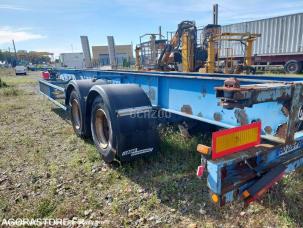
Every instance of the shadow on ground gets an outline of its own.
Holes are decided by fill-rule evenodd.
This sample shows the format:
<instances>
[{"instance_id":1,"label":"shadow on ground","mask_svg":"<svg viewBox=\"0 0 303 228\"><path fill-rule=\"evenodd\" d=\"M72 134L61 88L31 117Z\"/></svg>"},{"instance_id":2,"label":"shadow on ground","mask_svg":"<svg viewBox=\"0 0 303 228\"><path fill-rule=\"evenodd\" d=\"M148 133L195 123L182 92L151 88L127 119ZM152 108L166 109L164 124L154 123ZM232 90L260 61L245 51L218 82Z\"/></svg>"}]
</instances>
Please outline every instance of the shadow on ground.
<instances>
[{"instance_id":1,"label":"shadow on ground","mask_svg":"<svg viewBox=\"0 0 303 228\"><path fill-rule=\"evenodd\" d=\"M61 108L56 107L52 108L52 111L61 118L67 122L70 123L70 117L69 112L62 109L62 108Z\"/></svg>"}]
</instances>

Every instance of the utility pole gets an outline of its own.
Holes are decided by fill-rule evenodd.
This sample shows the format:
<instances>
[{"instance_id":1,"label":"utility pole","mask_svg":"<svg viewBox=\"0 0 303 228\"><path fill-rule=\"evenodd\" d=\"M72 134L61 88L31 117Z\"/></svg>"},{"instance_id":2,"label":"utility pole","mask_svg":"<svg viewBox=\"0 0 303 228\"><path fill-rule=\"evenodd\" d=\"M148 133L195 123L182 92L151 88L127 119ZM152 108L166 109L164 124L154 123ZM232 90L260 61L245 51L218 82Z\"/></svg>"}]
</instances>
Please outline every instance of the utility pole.
<instances>
[{"instance_id":1,"label":"utility pole","mask_svg":"<svg viewBox=\"0 0 303 228\"><path fill-rule=\"evenodd\" d=\"M159 38L161 41L162 37L162 29L160 25L159 27Z\"/></svg>"},{"instance_id":2,"label":"utility pole","mask_svg":"<svg viewBox=\"0 0 303 228\"><path fill-rule=\"evenodd\" d=\"M218 25L218 4L214 4L213 7L213 24Z\"/></svg>"},{"instance_id":3,"label":"utility pole","mask_svg":"<svg viewBox=\"0 0 303 228\"><path fill-rule=\"evenodd\" d=\"M7 64L9 59L10 59L11 55L10 52L11 54L10 49L10 47L8 47L7 60Z\"/></svg>"},{"instance_id":4,"label":"utility pole","mask_svg":"<svg viewBox=\"0 0 303 228\"><path fill-rule=\"evenodd\" d=\"M18 62L16 49L14 40L12 40L14 50L15 56L14 66L15 65L17 65L17 61Z\"/></svg>"}]
</instances>

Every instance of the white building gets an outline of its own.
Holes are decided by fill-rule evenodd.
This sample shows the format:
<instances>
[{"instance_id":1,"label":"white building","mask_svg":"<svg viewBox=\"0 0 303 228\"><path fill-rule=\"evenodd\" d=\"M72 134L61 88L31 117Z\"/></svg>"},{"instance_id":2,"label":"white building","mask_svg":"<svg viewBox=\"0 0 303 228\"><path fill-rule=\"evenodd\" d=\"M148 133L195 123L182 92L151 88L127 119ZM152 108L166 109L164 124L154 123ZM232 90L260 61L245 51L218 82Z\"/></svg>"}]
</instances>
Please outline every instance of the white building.
<instances>
[{"instance_id":1,"label":"white building","mask_svg":"<svg viewBox=\"0 0 303 228\"><path fill-rule=\"evenodd\" d=\"M61 53L59 59L60 57L60 60L62 67L77 68L77 69L81 68L80 69L85 67L84 57L83 53Z\"/></svg>"}]
</instances>

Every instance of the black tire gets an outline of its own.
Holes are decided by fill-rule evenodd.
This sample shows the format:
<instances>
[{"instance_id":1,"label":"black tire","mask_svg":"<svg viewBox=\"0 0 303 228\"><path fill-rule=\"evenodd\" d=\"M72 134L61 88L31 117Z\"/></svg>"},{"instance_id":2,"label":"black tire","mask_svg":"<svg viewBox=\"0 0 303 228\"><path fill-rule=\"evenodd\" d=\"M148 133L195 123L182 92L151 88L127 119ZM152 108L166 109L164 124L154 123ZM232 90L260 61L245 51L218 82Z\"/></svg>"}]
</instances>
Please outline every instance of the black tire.
<instances>
[{"instance_id":1,"label":"black tire","mask_svg":"<svg viewBox=\"0 0 303 228\"><path fill-rule=\"evenodd\" d=\"M69 104L70 113L70 117L74 131L78 137L85 138L86 134L85 133L83 121L84 121L83 118L82 114L81 103L79 95L75 90L73 90L70 95Z\"/></svg>"},{"instance_id":2,"label":"black tire","mask_svg":"<svg viewBox=\"0 0 303 228\"><path fill-rule=\"evenodd\" d=\"M93 141L105 162L110 163L114 160L116 155L114 150L113 145L115 145L116 140L116 136L113 133L112 123L111 116L101 97L99 95L94 101L92 105L91 118L91 129Z\"/></svg>"},{"instance_id":3,"label":"black tire","mask_svg":"<svg viewBox=\"0 0 303 228\"><path fill-rule=\"evenodd\" d=\"M284 66L285 72L288 73L297 74L295 73L300 73L302 69L302 63L298 61L294 60L289 60L289 62L288 60Z\"/></svg>"},{"instance_id":4,"label":"black tire","mask_svg":"<svg viewBox=\"0 0 303 228\"><path fill-rule=\"evenodd\" d=\"M98 87L99 96L95 97L91 104L90 115L90 120L91 132L94 143L105 162L110 163L116 159L123 162L133 160L138 157L147 156L154 154L158 151L159 137L157 129L157 118L152 116L152 109L148 109L148 113L133 115L129 114L123 115L118 114L119 110L127 110L133 108L148 107L152 108L151 103L145 92L139 87L135 85L118 85L111 84Z\"/></svg>"}]
</instances>

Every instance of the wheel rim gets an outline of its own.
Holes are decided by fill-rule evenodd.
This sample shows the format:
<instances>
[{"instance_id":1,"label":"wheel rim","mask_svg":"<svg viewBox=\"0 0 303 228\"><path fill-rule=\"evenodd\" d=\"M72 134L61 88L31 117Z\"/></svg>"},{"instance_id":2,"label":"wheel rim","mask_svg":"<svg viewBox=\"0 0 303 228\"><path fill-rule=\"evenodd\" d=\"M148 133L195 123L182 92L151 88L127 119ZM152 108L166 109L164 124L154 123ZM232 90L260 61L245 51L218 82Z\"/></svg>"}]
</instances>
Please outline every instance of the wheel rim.
<instances>
[{"instance_id":1,"label":"wheel rim","mask_svg":"<svg viewBox=\"0 0 303 228\"><path fill-rule=\"evenodd\" d=\"M293 72L297 71L297 65L295 64L290 64L288 68L289 72Z\"/></svg>"},{"instance_id":2,"label":"wheel rim","mask_svg":"<svg viewBox=\"0 0 303 228\"><path fill-rule=\"evenodd\" d=\"M108 147L110 135L110 123L107 117L105 112L101 109L96 110L95 125L96 138L98 143L100 147L104 149Z\"/></svg>"},{"instance_id":3,"label":"wheel rim","mask_svg":"<svg viewBox=\"0 0 303 228\"><path fill-rule=\"evenodd\" d=\"M80 113L80 109L78 101L75 99L73 99L72 102L72 112L73 124L76 129L79 130L81 126Z\"/></svg>"}]
</instances>

